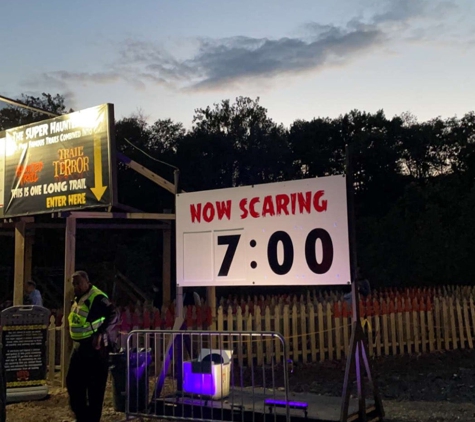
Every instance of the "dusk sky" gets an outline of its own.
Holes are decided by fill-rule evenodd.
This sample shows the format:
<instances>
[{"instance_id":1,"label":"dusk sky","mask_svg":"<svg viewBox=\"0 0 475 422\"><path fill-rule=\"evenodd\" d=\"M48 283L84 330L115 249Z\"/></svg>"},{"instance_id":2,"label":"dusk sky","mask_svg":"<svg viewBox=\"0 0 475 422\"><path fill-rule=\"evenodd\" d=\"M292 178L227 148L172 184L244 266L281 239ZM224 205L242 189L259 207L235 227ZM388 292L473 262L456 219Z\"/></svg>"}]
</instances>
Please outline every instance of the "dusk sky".
<instances>
[{"instance_id":1,"label":"dusk sky","mask_svg":"<svg viewBox=\"0 0 475 422\"><path fill-rule=\"evenodd\" d=\"M309 120L315 117L336 117L353 109L371 112L383 109L388 117L411 111L421 122L438 116L447 117L460 116L475 109L475 2L471 0L285 0L168 0L106 1L23 0L1 2L0 52L0 95L16 98L22 93L38 96L42 92L65 95L68 106L77 110L108 102L114 104L117 119L142 111L150 123L158 119L170 118L190 127L195 109L238 96L258 97L272 119L287 126L297 119Z\"/></svg>"}]
</instances>

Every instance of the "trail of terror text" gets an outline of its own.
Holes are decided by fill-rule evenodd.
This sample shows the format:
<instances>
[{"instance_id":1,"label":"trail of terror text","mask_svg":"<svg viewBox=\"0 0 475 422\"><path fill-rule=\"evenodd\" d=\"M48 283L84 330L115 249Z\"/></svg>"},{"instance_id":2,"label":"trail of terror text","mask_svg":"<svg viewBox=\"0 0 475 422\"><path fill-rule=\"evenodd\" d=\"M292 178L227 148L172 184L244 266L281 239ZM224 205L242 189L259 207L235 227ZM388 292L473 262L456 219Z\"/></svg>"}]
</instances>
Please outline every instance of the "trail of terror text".
<instances>
[{"instance_id":1,"label":"trail of terror text","mask_svg":"<svg viewBox=\"0 0 475 422\"><path fill-rule=\"evenodd\" d=\"M312 191L284 194L270 195L263 197L244 198L239 201L240 219L252 218L269 217L283 215L310 214L312 211L320 213L327 210L328 201L323 199L324 193L323 189L313 193ZM224 219L231 220L232 200L226 200L204 203L190 204L190 215L192 223L211 222L216 218L220 220Z\"/></svg>"},{"instance_id":2,"label":"trail of terror text","mask_svg":"<svg viewBox=\"0 0 475 422\"><path fill-rule=\"evenodd\" d=\"M56 178L62 176L67 177L73 174L81 174L85 172L89 171L89 157L84 155L84 146L77 146L79 147L60 149L58 150L59 160L53 161L54 171L54 177Z\"/></svg>"}]
</instances>

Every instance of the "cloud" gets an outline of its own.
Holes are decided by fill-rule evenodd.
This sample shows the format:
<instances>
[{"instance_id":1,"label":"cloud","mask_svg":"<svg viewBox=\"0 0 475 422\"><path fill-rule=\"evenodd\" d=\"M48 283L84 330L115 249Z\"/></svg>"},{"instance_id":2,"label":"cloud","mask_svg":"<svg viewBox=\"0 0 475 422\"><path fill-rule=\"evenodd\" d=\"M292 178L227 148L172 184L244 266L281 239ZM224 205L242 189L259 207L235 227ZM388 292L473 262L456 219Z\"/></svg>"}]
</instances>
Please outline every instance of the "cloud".
<instances>
[{"instance_id":1,"label":"cloud","mask_svg":"<svg viewBox=\"0 0 475 422\"><path fill-rule=\"evenodd\" d=\"M428 7L428 3L424 1L418 0L392 0L390 8L383 12L375 14L373 18L372 17L372 22L376 24L388 22L407 22L407 21L420 16L426 12Z\"/></svg>"},{"instance_id":2,"label":"cloud","mask_svg":"<svg viewBox=\"0 0 475 422\"><path fill-rule=\"evenodd\" d=\"M206 90L219 89L230 84L252 81L284 75L293 75L321 70L336 65L345 65L367 53L383 48L395 39L408 41L423 40L456 8L453 2L445 1L414 0L388 0L376 3L379 8L362 17L356 17L343 24L321 24L313 22L305 24L305 36L284 37L275 39L239 36L219 39L196 39L185 48L174 50L152 42L128 38L120 44L116 60L103 66L108 71L86 72L57 71L41 74L40 81L71 89L71 85L108 84L123 81L142 91L151 85L188 90ZM424 21L424 25L411 25L415 21ZM174 52L179 50L183 57ZM187 54L183 56L184 49Z\"/></svg>"},{"instance_id":3,"label":"cloud","mask_svg":"<svg viewBox=\"0 0 475 422\"><path fill-rule=\"evenodd\" d=\"M93 73L79 72L57 71L58 72L53 72L49 75L65 82L70 81L78 83L82 83L86 84L91 83L103 84L116 82L120 79L120 75L115 72L97 72Z\"/></svg>"},{"instance_id":4,"label":"cloud","mask_svg":"<svg viewBox=\"0 0 475 422\"><path fill-rule=\"evenodd\" d=\"M116 82L122 78L118 73L112 72L96 72L92 73L86 72L55 71L38 74L34 79L26 82L27 86L34 87L41 84L46 84L63 90L68 88L70 84L81 85L85 86L91 84L104 84Z\"/></svg>"},{"instance_id":5,"label":"cloud","mask_svg":"<svg viewBox=\"0 0 475 422\"><path fill-rule=\"evenodd\" d=\"M352 30L344 29L332 26L309 42L297 38L265 39L253 39L241 37L219 41L203 41L198 54L190 61L191 67L199 70L199 74L204 75L203 80L195 84L194 88L201 89L220 85L240 79L255 77L270 77L278 75L315 70L335 61L346 61L372 47L383 42L384 34L375 27L364 27Z\"/></svg>"}]
</instances>

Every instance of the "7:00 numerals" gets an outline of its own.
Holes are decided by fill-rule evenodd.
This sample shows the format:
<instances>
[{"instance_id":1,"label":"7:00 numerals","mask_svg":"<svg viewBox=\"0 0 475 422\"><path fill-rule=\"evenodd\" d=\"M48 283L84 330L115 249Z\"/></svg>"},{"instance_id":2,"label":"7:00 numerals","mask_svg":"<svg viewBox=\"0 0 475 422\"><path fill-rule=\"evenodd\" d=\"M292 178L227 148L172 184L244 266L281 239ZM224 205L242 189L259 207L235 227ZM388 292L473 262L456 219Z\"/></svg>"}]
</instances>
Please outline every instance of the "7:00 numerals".
<instances>
[{"instance_id":1,"label":"7:00 numerals","mask_svg":"<svg viewBox=\"0 0 475 422\"><path fill-rule=\"evenodd\" d=\"M327 231L321 228L316 228L309 232L305 241L305 256L306 262L310 270L316 274L324 274L329 270L333 262L334 251L331 237ZM292 240L288 233L284 231L276 231L270 237L267 246L267 259L270 267L273 272L278 275L285 275L291 270L294 260L294 249ZM228 245L225 255L218 273L218 277L225 277L228 275L241 235L229 235L217 236L218 245ZM316 241L320 239L322 246L322 260L319 262L316 255ZM281 264L278 259L277 249L280 242L282 244L283 252L283 259ZM258 263L251 261L251 267L255 269ZM253 247L257 246L255 240L251 240L250 245Z\"/></svg>"}]
</instances>

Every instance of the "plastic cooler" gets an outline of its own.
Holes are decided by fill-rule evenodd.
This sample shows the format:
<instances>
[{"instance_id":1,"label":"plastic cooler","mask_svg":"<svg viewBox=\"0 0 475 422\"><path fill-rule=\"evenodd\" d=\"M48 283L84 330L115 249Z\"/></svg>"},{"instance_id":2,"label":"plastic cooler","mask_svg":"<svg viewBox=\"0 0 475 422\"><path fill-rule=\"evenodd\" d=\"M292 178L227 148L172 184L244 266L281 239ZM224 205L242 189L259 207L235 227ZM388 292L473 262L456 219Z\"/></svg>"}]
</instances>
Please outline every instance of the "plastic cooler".
<instances>
[{"instance_id":1,"label":"plastic cooler","mask_svg":"<svg viewBox=\"0 0 475 422\"><path fill-rule=\"evenodd\" d=\"M207 349L202 349L197 360L193 361L185 361L183 364L183 392L190 394L195 394L217 400L227 397L230 391L230 383L232 359L233 350Z\"/></svg>"}]
</instances>

